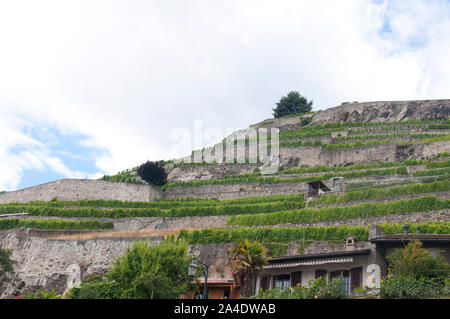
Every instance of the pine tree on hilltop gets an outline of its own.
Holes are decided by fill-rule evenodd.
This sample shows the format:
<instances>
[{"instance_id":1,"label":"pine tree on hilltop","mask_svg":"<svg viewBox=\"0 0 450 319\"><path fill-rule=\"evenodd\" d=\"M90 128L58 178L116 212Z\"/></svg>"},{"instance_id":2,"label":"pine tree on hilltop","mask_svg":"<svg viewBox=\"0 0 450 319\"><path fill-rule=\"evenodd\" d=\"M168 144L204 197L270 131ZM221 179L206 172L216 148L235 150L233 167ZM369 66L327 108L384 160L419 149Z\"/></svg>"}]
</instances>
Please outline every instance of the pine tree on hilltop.
<instances>
[{"instance_id":1,"label":"pine tree on hilltop","mask_svg":"<svg viewBox=\"0 0 450 319\"><path fill-rule=\"evenodd\" d=\"M298 92L296 91L290 91L287 96L282 97L278 103L276 103L277 107L273 109L274 113L273 114L275 118L279 118L286 115L300 113L304 113L308 112L312 110L313 100L309 101Z\"/></svg>"}]
</instances>

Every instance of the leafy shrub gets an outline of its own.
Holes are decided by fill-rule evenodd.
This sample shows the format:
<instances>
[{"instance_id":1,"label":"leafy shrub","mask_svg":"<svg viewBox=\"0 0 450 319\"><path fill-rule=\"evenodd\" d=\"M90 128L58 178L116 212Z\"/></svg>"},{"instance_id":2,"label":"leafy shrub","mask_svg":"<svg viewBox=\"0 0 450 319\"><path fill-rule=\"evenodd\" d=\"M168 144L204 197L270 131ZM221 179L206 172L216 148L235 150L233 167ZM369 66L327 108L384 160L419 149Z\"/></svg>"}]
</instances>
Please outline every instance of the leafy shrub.
<instances>
[{"instance_id":1,"label":"leafy shrub","mask_svg":"<svg viewBox=\"0 0 450 319\"><path fill-rule=\"evenodd\" d=\"M167 174L163 164L159 162L154 162L148 161L139 166L137 170L137 174L145 181L150 184L158 186L161 186L167 183Z\"/></svg>"},{"instance_id":2,"label":"leafy shrub","mask_svg":"<svg viewBox=\"0 0 450 319\"><path fill-rule=\"evenodd\" d=\"M30 216L48 216L71 217L123 218L126 217L174 217L197 216L213 216L226 215L249 214L264 212L273 212L282 209L292 210L305 207L305 202L301 201L273 201L275 202L235 205L227 205L180 207L170 209L152 208L141 208L129 209L117 208L109 210L93 208L82 208L68 209L56 207L27 207L24 211L28 212Z\"/></svg>"},{"instance_id":3,"label":"leafy shrub","mask_svg":"<svg viewBox=\"0 0 450 319\"><path fill-rule=\"evenodd\" d=\"M6 282L11 280L11 276L15 275L14 274L13 264L17 262L13 261L10 257L12 253L12 250L8 249L3 249L0 244L0 288L2 283Z\"/></svg>"},{"instance_id":4,"label":"leafy shrub","mask_svg":"<svg viewBox=\"0 0 450 319\"><path fill-rule=\"evenodd\" d=\"M416 177L431 176L448 175L450 172L450 168L447 167L445 168L429 169L417 171L412 174L412 175Z\"/></svg>"},{"instance_id":5,"label":"leafy shrub","mask_svg":"<svg viewBox=\"0 0 450 319\"><path fill-rule=\"evenodd\" d=\"M273 257L287 256L288 247L288 243L270 242L264 243L264 246L268 247L267 248L267 252L268 256Z\"/></svg>"},{"instance_id":6,"label":"leafy shrub","mask_svg":"<svg viewBox=\"0 0 450 319\"><path fill-rule=\"evenodd\" d=\"M250 197L241 198L226 200L220 200L213 198L196 198L160 199L150 202L132 202L116 200L105 200L101 199L95 200L61 201L43 202L45 201L34 201L26 203L18 203L0 204L0 213L4 214L11 213L17 213L26 212L28 208L43 207L63 207L67 206L98 207L106 207L110 208L114 207L123 208L156 208L165 209L200 206L223 206L234 205L255 204L277 202L281 201L300 202L304 200L304 194L293 194L291 195L274 195Z\"/></svg>"},{"instance_id":7,"label":"leafy shrub","mask_svg":"<svg viewBox=\"0 0 450 319\"><path fill-rule=\"evenodd\" d=\"M427 169L442 168L450 167L450 160L446 160L444 161L436 161L425 164Z\"/></svg>"},{"instance_id":8,"label":"leafy shrub","mask_svg":"<svg viewBox=\"0 0 450 319\"><path fill-rule=\"evenodd\" d=\"M432 254L422 247L422 242L415 240L410 242L407 246L401 249L396 249L392 255L386 257L390 264L388 277L382 281L380 295L384 298L413 298L415 299L440 297L444 295L448 296L450 267L442 256Z\"/></svg>"},{"instance_id":9,"label":"leafy shrub","mask_svg":"<svg viewBox=\"0 0 450 319\"><path fill-rule=\"evenodd\" d=\"M308 286L298 286L290 288L290 287L282 289L279 288L267 290L260 290L255 299L343 299L348 296L343 288L343 282L342 278L329 280L326 278L320 277L309 282Z\"/></svg>"},{"instance_id":10,"label":"leafy shrub","mask_svg":"<svg viewBox=\"0 0 450 319\"><path fill-rule=\"evenodd\" d=\"M190 232L185 230L181 230L178 237L185 240L191 244L229 243L234 243L245 240L265 242L279 242L286 243L291 241L312 240L320 240L343 241L349 233L356 239L360 241L366 241L368 237L368 226L349 226L343 225L341 226L319 227L285 227L263 228L217 228L197 230Z\"/></svg>"},{"instance_id":11,"label":"leafy shrub","mask_svg":"<svg viewBox=\"0 0 450 319\"><path fill-rule=\"evenodd\" d=\"M191 244L230 243L246 240L275 243L287 243L293 241L307 241L316 240L343 241L349 233L358 241L367 241L368 237L368 226L355 226L339 225L341 226L317 227L310 226L306 227L281 227L259 228L209 228L189 232L185 230L181 230L178 237L185 240ZM421 233L436 234L450 234L450 222L429 222L427 223L415 224L409 223L410 227L421 226ZM400 224L390 224L379 224L386 234L402 233L404 223Z\"/></svg>"},{"instance_id":12,"label":"leafy shrub","mask_svg":"<svg viewBox=\"0 0 450 319\"><path fill-rule=\"evenodd\" d=\"M53 219L46 220L44 219L32 220L34 219L8 219L10 218L0 220L0 230L5 230L23 227L27 228L44 229L109 229L113 229L113 222L101 222L92 220L82 221L63 220Z\"/></svg>"},{"instance_id":13,"label":"leafy shrub","mask_svg":"<svg viewBox=\"0 0 450 319\"><path fill-rule=\"evenodd\" d=\"M324 150L330 150L328 151L334 150L351 148L371 146L379 145L394 144L401 145L418 144L422 144L442 141L446 141L450 140L450 135L446 135L442 136L438 136L426 138L418 138L417 140L405 141L394 141L389 138L382 140L377 140L364 142L360 142L341 144L325 144L323 147Z\"/></svg>"},{"instance_id":14,"label":"leafy shrub","mask_svg":"<svg viewBox=\"0 0 450 319\"><path fill-rule=\"evenodd\" d=\"M425 196L408 200L402 200L385 203L376 202L374 203L365 203L349 206L327 207L319 209L305 209L294 211L283 211L272 213L245 215L247 216L233 216L228 219L228 224L245 226L256 225L270 225L288 223L306 223L333 220L338 220L368 217L383 216L391 214L397 214L450 208L450 200L442 200L434 196Z\"/></svg>"},{"instance_id":15,"label":"leafy shrub","mask_svg":"<svg viewBox=\"0 0 450 319\"><path fill-rule=\"evenodd\" d=\"M450 297L450 283L447 279L444 284L436 279L421 278L417 279L413 277L391 277L382 281L380 292L380 296L383 298L413 299L436 298L445 296Z\"/></svg>"},{"instance_id":16,"label":"leafy shrub","mask_svg":"<svg viewBox=\"0 0 450 319\"><path fill-rule=\"evenodd\" d=\"M433 255L425 249L423 248L423 244L419 241L413 240L404 248L395 250L391 255L386 257L389 262L391 275L395 277L412 277L416 279L424 278L429 279L436 279L442 282L450 275L450 265L446 263L442 256L438 255Z\"/></svg>"},{"instance_id":17,"label":"leafy shrub","mask_svg":"<svg viewBox=\"0 0 450 319\"><path fill-rule=\"evenodd\" d=\"M80 283L79 287L73 287L64 298L68 299L118 299L122 296L119 283L111 281L104 281L100 278L93 281Z\"/></svg>"},{"instance_id":18,"label":"leafy shrub","mask_svg":"<svg viewBox=\"0 0 450 319\"><path fill-rule=\"evenodd\" d=\"M450 181L446 180L442 181L438 181L427 184L415 184L403 186L399 186L384 188L372 188L361 191L349 192L343 194L339 196L335 194L323 195L316 199L308 202L308 206L314 206L328 204L342 203L363 200L387 198L396 196L418 194L436 192L446 191L450 190Z\"/></svg>"},{"instance_id":19,"label":"leafy shrub","mask_svg":"<svg viewBox=\"0 0 450 319\"><path fill-rule=\"evenodd\" d=\"M385 138L402 137L408 137L412 139L419 139L430 138L443 137L448 135L446 134L437 134L419 133L415 133L417 134L407 132L404 132L400 133L383 134L361 135L352 135L344 137L339 137L334 139L337 141L362 140L369 140Z\"/></svg>"},{"instance_id":20,"label":"leafy shrub","mask_svg":"<svg viewBox=\"0 0 450 319\"><path fill-rule=\"evenodd\" d=\"M311 123L312 119L312 117L301 117L300 121L300 125L303 126L305 126Z\"/></svg>"},{"instance_id":21,"label":"leafy shrub","mask_svg":"<svg viewBox=\"0 0 450 319\"><path fill-rule=\"evenodd\" d=\"M450 222L443 221L441 222L437 222L415 223L408 222L400 223L387 223L379 224L378 226L383 229L383 230L386 235L397 234L403 233L403 228L406 223L410 229L417 229L417 227L420 227L420 232L426 234L450 234Z\"/></svg>"},{"instance_id":22,"label":"leafy shrub","mask_svg":"<svg viewBox=\"0 0 450 319\"><path fill-rule=\"evenodd\" d=\"M445 130L450 129L450 124L430 124L428 127L428 129L441 129Z\"/></svg>"},{"instance_id":23,"label":"leafy shrub","mask_svg":"<svg viewBox=\"0 0 450 319\"><path fill-rule=\"evenodd\" d=\"M107 280L103 280L101 276L96 276L85 281L78 287L72 288L65 298L72 299L160 299L177 298L182 294L187 293L189 289L189 285L192 279L188 274L188 268L193 258L187 255L188 246L183 242L179 241L175 241L173 237L169 238L156 246L149 242L138 241L134 242L133 246L128 248L125 256L118 258L113 266L105 276Z\"/></svg>"}]
</instances>

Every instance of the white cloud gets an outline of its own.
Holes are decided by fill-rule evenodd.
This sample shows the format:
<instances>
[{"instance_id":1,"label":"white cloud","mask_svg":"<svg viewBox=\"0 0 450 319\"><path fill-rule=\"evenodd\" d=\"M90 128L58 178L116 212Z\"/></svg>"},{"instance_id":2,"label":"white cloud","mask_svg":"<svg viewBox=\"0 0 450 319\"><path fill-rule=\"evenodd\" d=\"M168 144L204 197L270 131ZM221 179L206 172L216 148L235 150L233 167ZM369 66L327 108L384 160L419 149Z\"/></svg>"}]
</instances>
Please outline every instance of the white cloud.
<instances>
[{"instance_id":1,"label":"white cloud","mask_svg":"<svg viewBox=\"0 0 450 319\"><path fill-rule=\"evenodd\" d=\"M20 182L25 170L31 170L42 171L49 170L58 174L66 178L97 178L101 177L101 173L90 174L86 172L71 169L64 164L61 159L51 155L51 152L47 145L25 133L31 128L36 126L35 125L23 119L5 112L0 112L0 189L3 190L11 190L16 189Z\"/></svg>"},{"instance_id":2,"label":"white cloud","mask_svg":"<svg viewBox=\"0 0 450 319\"><path fill-rule=\"evenodd\" d=\"M316 109L338 105L343 101L397 100L435 98L447 98L450 81L449 1L385 1L377 5L368 0L268 1L255 0L213 1L24 1L4 2L0 3L0 109L9 111L5 121L26 115L31 123L57 128L61 133L87 136L83 144L107 149L108 153L94 159L100 171L111 174L150 159L170 159L174 143L170 140L173 130L184 127L192 129L194 120L203 119L206 128L244 127L271 116L271 110L279 98L294 89L314 100ZM18 126L10 127L7 142L2 134L0 145L26 144L31 147L33 142ZM78 169L49 158L46 163L67 176L77 176ZM15 185L20 178L17 170L1 173L0 185ZM2 154L1 163L18 154L8 151ZM379 32L388 21L391 33Z\"/></svg>"}]
</instances>

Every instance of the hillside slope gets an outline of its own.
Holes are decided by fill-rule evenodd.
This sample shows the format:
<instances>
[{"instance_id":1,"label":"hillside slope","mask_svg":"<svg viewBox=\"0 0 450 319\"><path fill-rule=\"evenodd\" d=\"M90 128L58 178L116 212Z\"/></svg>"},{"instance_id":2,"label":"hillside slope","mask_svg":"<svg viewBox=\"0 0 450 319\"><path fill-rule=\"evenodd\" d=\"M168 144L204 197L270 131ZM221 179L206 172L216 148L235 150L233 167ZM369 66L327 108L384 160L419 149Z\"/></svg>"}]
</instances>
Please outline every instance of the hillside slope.
<instances>
[{"instance_id":1,"label":"hillside slope","mask_svg":"<svg viewBox=\"0 0 450 319\"><path fill-rule=\"evenodd\" d=\"M293 116L258 123L252 128L279 127L280 167L274 174L266 175L260 172L261 163L248 157L248 148L242 153L234 152L236 161L231 163L206 163L207 150L200 150L201 162L183 163L165 162L169 173L169 183L161 187L151 187L140 181L133 169L96 181L85 183L64 180L0 195L0 243L4 247L13 249L13 257L21 262L15 265L23 280L22 284L8 286L4 293L46 288L62 292L67 289L68 269L77 269L80 279L94 273L104 273L131 242L130 238L152 238L156 241L169 234L175 234L188 241L201 258L210 264L211 278L231 278L230 270L226 268L229 249L233 243L244 239L257 240L267 245L271 256L313 254L345 250L344 240L350 233L359 243L359 247L371 249L370 229L376 226L387 234L401 233L405 222L413 229L419 226L423 234L450 234L450 121L450 100L439 101L377 102L346 105L320 112ZM306 117L312 117L311 122L301 121Z\"/></svg>"}]
</instances>

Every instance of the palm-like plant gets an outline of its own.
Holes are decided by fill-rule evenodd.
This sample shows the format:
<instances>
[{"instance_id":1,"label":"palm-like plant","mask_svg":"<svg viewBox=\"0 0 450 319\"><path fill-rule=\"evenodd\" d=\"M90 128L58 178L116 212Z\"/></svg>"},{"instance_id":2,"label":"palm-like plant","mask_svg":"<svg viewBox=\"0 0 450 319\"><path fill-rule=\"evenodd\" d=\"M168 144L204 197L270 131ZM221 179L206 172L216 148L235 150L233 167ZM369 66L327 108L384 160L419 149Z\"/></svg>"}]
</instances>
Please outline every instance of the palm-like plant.
<instances>
[{"instance_id":1,"label":"palm-like plant","mask_svg":"<svg viewBox=\"0 0 450 319\"><path fill-rule=\"evenodd\" d=\"M62 295L57 295L54 289L49 292L45 291L46 290L41 290L39 293L38 298L41 299L61 299Z\"/></svg>"},{"instance_id":2,"label":"palm-like plant","mask_svg":"<svg viewBox=\"0 0 450 319\"><path fill-rule=\"evenodd\" d=\"M233 249L230 260L229 267L231 267L232 273L236 284L241 285L241 295L245 297L251 296L253 288L253 278L262 266L268 263L268 257L266 257L267 249L258 242L249 242L247 239L242 242L237 243Z\"/></svg>"}]
</instances>

